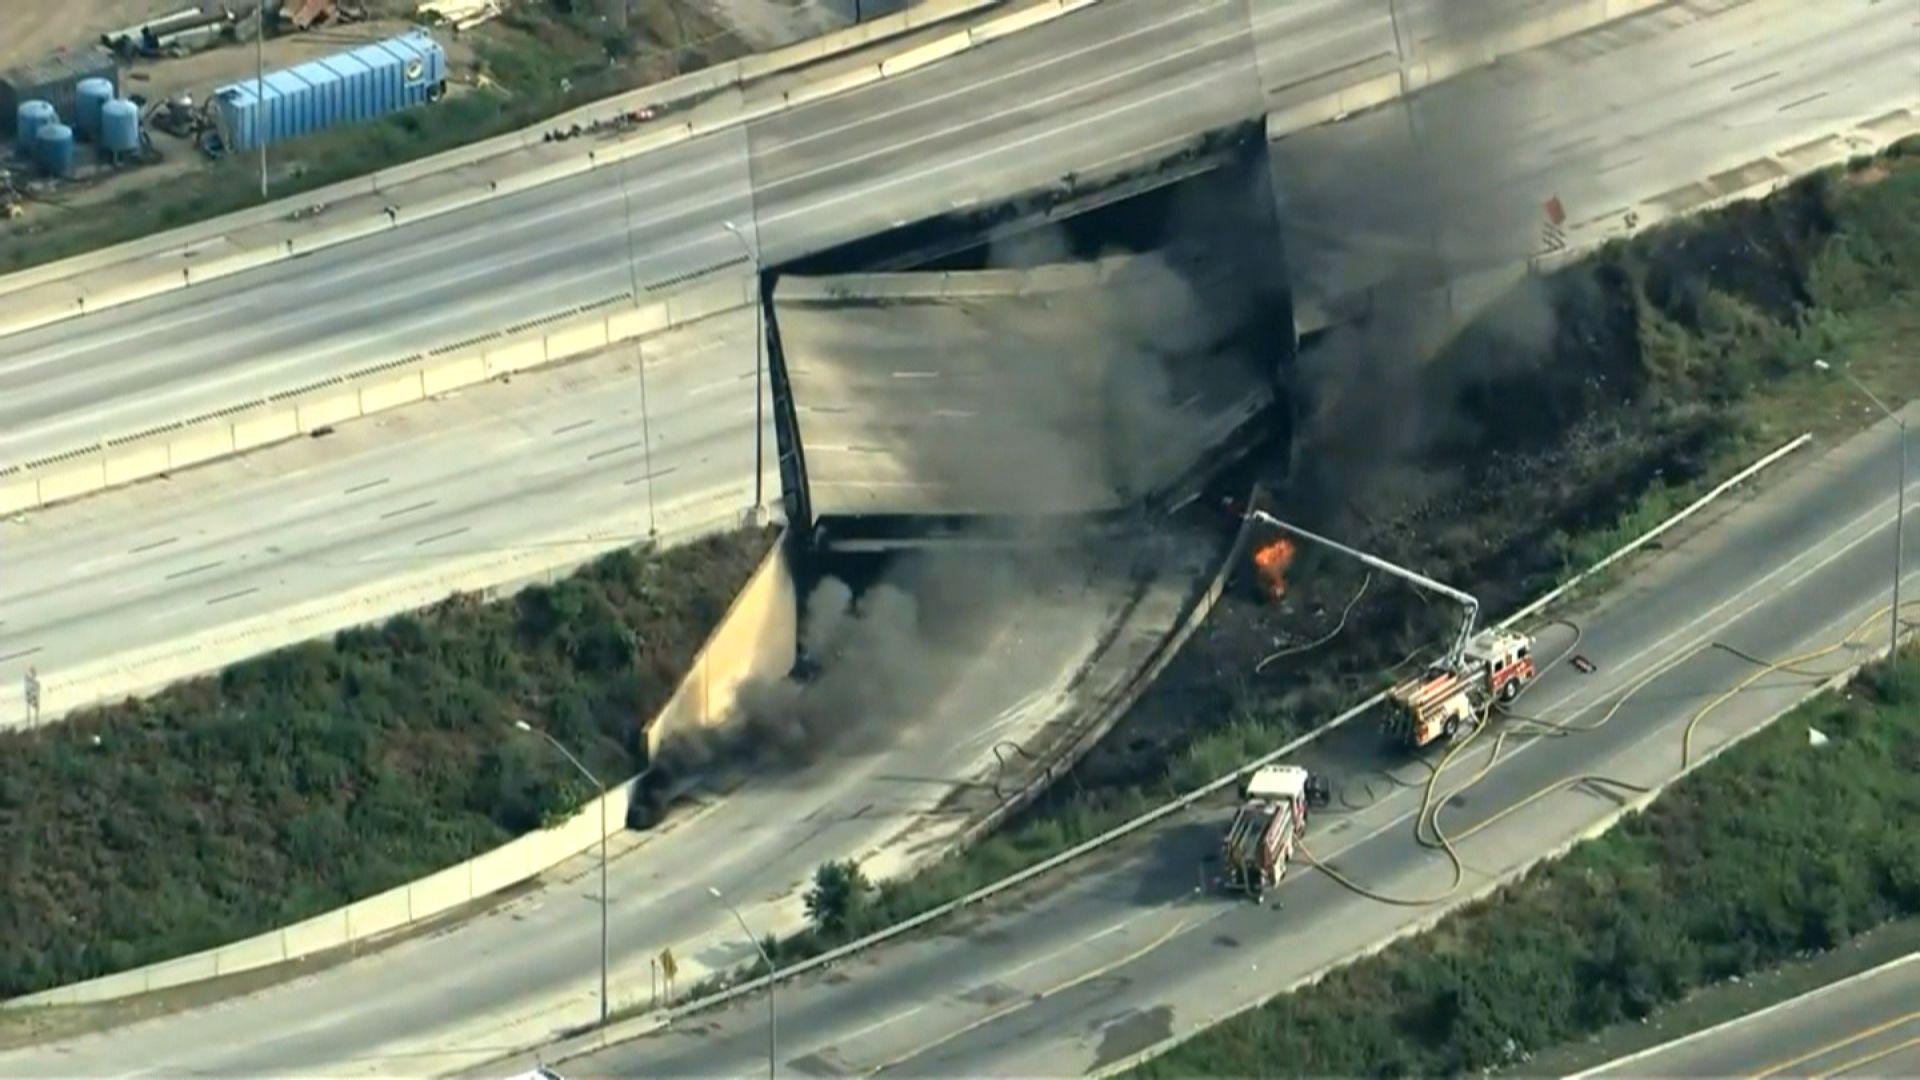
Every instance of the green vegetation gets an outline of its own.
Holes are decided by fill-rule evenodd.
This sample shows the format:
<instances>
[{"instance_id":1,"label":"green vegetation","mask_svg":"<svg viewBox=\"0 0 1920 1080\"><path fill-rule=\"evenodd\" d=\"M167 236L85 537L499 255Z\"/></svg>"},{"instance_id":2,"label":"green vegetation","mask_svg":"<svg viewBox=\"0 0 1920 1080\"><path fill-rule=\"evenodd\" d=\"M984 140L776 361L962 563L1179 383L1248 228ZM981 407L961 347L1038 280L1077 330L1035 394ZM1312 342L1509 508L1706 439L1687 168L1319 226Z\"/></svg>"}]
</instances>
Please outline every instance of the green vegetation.
<instances>
[{"instance_id":1,"label":"green vegetation","mask_svg":"<svg viewBox=\"0 0 1920 1080\"><path fill-rule=\"evenodd\" d=\"M1534 1055L1524 1063L1502 1071L1516 1076L1567 1076L1759 1010L1920 951L1920 916L1907 916L1857 936L1844 947L1793 959L1773 969L1699 989L1679 1002L1660 1007L1649 1019L1618 1022L1594 1034Z\"/></svg>"},{"instance_id":2,"label":"green vegetation","mask_svg":"<svg viewBox=\"0 0 1920 1080\"><path fill-rule=\"evenodd\" d=\"M1826 693L1678 783L1644 812L1436 927L1197 1037L1136 1071L1142 1077L1271 1075L1455 1075L1524 1062L1536 1052L1620 1022L1641 1020L1699 988L1747 975L1808 952L1826 952L1893 918L1920 914L1920 784L1920 695L1895 692L1885 664L1869 669L1844 693ZM1899 663L1904 686L1920 681L1920 655L1909 651ZM1832 739L1824 748L1809 746L1809 727Z\"/></svg>"},{"instance_id":3,"label":"green vegetation","mask_svg":"<svg viewBox=\"0 0 1920 1080\"><path fill-rule=\"evenodd\" d=\"M515 3L502 18L460 36L473 49L475 90L457 90L442 102L272 147L272 197L284 198L522 128L597 99L656 82L742 54L744 46L681 0L660 0L639 6L625 35L617 33L567 0ZM116 199L113 214L65 214L52 209L37 210L25 223L0 230L0 274L44 263L243 209L259 203L257 166L251 156L216 161L187 178L160 186L134 189Z\"/></svg>"},{"instance_id":4,"label":"green vegetation","mask_svg":"<svg viewBox=\"0 0 1920 1080\"><path fill-rule=\"evenodd\" d=\"M666 702L701 644L772 543L769 533L749 530L662 553L625 551L606 556L564 580L493 602L458 596L425 611L272 653L144 699L92 710L38 730L0 735L0 988L0 996L13 996L223 944L362 898L460 861L564 815L594 793L544 740L514 730L522 719L555 735L610 784L642 767L641 725Z\"/></svg>"},{"instance_id":5,"label":"green vegetation","mask_svg":"<svg viewBox=\"0 0 1920 1080\"><path fill-rule=\"evenodd\" d=\"M1436 364L1436 381L1453 386L1483 435L1471 445L1449 448L1456 459L1491 459L1490 476L1458 472L1440 503L1409 507L1358 541L1481 595L1493 614L1518 605L1631 538L1768 450L1809 429L1824 437L1844 436L1878 419L1841 380L1811 370L1815 356L1846 364L1888 401L1920 397L1920 369L1904 350L1920 335L1920 147L1903 147L1842 172L1813 176L1762 203L1739 205L1617 244L1550 279L1558 336L1530 354L1500 333L1501 311L1464 335ZM877 883L841 916L782 943L781 956L794 961L918 914L1056 854L1292 739L1373 691L1423 642L1435 641L1438 612L1406 604L1358 605L1348 631L1327 646L1254 675L1252 668L1290 628L1275 621L1265 600L1232 596L1129 715L1061 784L998 834L907 879ZM1353 595L1361 576L1307 550L1294 563L1288 604L1324 613L1300 639L1318 638ZM1516 415L1534 419L1526 430L1495 422ZM1491 367L1503 374L1478 380L1460 374ZM1502 350L1502 365L1484 363L1488 350Z\"/></svg>"}]
</instances>

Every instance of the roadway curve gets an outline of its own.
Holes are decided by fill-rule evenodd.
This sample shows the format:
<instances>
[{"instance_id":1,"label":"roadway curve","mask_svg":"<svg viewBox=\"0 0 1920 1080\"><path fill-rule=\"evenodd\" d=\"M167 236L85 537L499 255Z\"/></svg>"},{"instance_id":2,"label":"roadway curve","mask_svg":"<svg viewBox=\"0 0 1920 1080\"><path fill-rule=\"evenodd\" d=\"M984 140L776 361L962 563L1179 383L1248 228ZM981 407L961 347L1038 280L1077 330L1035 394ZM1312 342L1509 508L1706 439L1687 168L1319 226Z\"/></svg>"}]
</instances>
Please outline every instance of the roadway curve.
<instances>
[{"instance_id":1,"label":"roadway curve","mask_svg":"<svg viewBox=\"0 0 1920 1080\"><path fill-rule=\"evenodd\" d=\"M977 814L998 775L994 747L1004 739L1040 751L1134 671L1167 628L1200 567L1192 554L1163 561L1150 589L1133 578L1129 566L1040 566L1027 573L966 561L928 564L934 595L968 597L970 618L941 607L937 646L916 650L910 685L851 704L846 717L865 729L804 767L765 770L723 795L697 794L693 806L653 832L622 834L610 868L612 996L616 1008L650 1000L649 960L670 946L679 959L683 991L705 971L731 968L751 954L731 918L705 891L717 886L764 932L791 932L804 918L798 895L821 862L852 857L897 870L935 856L972 817L932 812L960 793ZM596 863L584 855L549 876L538 890L444 929L244 997L88 1035L0 1052L0 1076L422 1075L456 1070L551 1038L596 1016L598 933ZM0 1012L0 1041L18 1043L25 1036ZM123 1022L143 1009L107 1009L105 1022ZM892 641L891 655L908 660L906 643ZM1022 782L1017 758L1004 783Z\"/></svg>"},{"instance_id":2,"label":"roadway curve","mask_svg":"<svg viewBox=\"0 0 1920 1080\"><path fill-rule=\"evenodd\" d=\"M1147 147L1171 145L1264 110L1256 69L1303 76L1333 71L1392 50L1392 32L1381 0L1256 3L1252 25L1244 0L1121 0L1107 2L902 76L641 156L634 160L263 268L0 339L0 467L12 466L291 389L630 291L659 294L695 274L741 272L747 257L721 223L738 223L768 266L954 208L1009 197ZM1402 19L1415 27L1432 22L1439 0L1407 0Z\"/></svg>"},{"instance_id":3,"label":"roadway curve","mask_svg":"<svg viewBox=\"0 0 1920 1080\"><path fill-rule=\"evenodd\" d=\"M1920 952L1770 1007L1579 1074L1574 1080L1601 1077L1751 1077L1762 1080L1785 1076L1855 1077L1860 1076L1920 1076Z\"/></svg>"},{"instance_id":4,"label":"roadway curve","mask_svg":"<svg viewBox=\"0 0 1920 1080\"><path fill-rule=\"evenodd\" d=\"M935 1076L1077 1075L1121 1065L1169 1038L1188 1035L1463 904L1539 854L1567 843L1620 805L1619 789L1571 780L1597 775L1651 786L1677 773L1687 722L1704 704L1754 672L1751 663L1713 645L1721 641L1757 656L1785 657L1837 640L1885 604L1896 443L1880 429L1835 450L1667 551L1587 618L1580 650L1599 666L1591 676L1563 664L1547 674L1518 706L1527 714L1595 728L1563 738L1482 737L1462 751L1443 775L1444 827L1465 860L1465 877L1456 890L1445 858L1413 841L1412 826L1431 765L1387 755L1365 718L1310 747L1299 759L1336 782L1335 807L1317 819L1308 845L1345 876L1411 905L1376 903L1311 870L1296 869L1261 907L1198 888L1232 810L1220 803L1198 807L968 917L781 988L781 1066L792 1071ZM765 1067L765 1013L756 997L685 1019L674 1028L560 1064L563 1073L583 1075L743 1076ZM1698 725L1695 755L1759 725L1812 689L1819 679L1776 673L1753 685ZM1865 657L1857 651L1818 662L1825 671ZM1501 758L1469 791L1445 798L1480 775L1496 749ZM1569 635L1548 629L1542 647L1560 649ZM1613 704L1641 681L1648 688Z\"/></svg>"}]
</instances>

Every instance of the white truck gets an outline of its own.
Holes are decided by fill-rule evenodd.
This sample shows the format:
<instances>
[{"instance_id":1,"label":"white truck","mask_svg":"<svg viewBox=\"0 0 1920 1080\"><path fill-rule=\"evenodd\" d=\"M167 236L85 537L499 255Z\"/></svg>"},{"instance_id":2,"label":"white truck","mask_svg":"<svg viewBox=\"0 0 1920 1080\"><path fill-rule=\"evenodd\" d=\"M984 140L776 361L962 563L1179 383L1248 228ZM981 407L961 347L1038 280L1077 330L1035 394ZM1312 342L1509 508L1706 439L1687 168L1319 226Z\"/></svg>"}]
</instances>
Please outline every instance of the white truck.
<instances>
[{"instance_id":1,"label":"white truck","mask_svg":"<svg viewBox=\"0 0 1920 1080\"><path fill-rule=\"evenodd\" d=\"M1223 847L1224 883L1228 890L1248 894L1258 902L1281 880L1293 851L1306 832L1309 807L1325 806L1329 793L1325 783L1301 766L1274 765L1258 768L1243 781L1240 790L1241 803L1229 827Z\"/></svg>"}]
</instances>

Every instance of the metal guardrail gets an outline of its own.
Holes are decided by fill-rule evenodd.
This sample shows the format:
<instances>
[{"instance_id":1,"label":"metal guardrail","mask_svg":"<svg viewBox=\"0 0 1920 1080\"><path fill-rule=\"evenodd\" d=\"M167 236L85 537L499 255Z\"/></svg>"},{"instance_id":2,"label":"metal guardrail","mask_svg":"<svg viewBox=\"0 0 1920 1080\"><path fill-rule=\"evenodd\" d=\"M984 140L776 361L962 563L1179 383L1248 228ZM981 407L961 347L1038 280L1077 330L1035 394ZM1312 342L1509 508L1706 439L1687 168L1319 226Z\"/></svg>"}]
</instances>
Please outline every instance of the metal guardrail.
<instances>
[{"instance_id":1,"label":"metal guardrail","mask_svg":"<svg viewBox=\"0 0 1920 1080\"><path fill-rule=\"evenodd\" d=\"M656 1031L681 1018L711 1009L766 988L770 983L786 981L851 957L1029 882L1136 833L1236 784L1241 777L1284 757L1338 729L1378 705L1387 696L1383 690L1284 745L1046 860L887 928L794 965L677 1006L614 1024L561 1043L548 1060L558 1062ZM1599 571L1611 566L1677 526L1729 491L1812 441L1808 432L1759 459L1673 515L1498 624L1504 628L1538 612Z\"/></svg>"}]
</instances>

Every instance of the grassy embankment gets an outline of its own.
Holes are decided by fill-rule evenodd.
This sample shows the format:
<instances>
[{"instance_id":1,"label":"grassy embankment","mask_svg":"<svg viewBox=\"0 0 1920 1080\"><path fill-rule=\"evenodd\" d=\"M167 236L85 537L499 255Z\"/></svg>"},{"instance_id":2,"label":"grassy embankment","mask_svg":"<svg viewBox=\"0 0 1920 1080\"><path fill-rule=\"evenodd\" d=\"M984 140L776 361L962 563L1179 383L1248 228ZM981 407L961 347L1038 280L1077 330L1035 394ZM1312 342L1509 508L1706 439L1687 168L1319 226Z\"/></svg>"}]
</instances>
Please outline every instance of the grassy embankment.
<instances>
[{"instance_id":1,"label":"grassy embankment","mask_svg":"<svg viewBox=\"0 0 1920 1080\"><path fill-rule=\"evenodd\" d=\"M1911 363L1911 341L1920 340L1920 155L1898 149L1879 161L1813 177L1762 203L1739 205L1614 245L1542 283L1557 319L1551 342L1517 343L1499 329L1515 322L1499 310L1459 338L1431 368L1436 394L1451 394L1462 422L1422 451L1429 499L1342 526L1358 542L1478 594L1495 618L1644 530L1763 452L1809 429L1825 440L1858 431L1880 417L1839 379L1811 369L1816 356L1847 365L1887 401L1920 397L1920 365ZM906 880L867 889L835 889L832 922L779 945L785 959L798 959L930 908L1043 859L1283 743L1379 687L1384 670L1436 635L1435 615L1375 584L1336 641L1253 674L1254 663L1281 642L1312 641L1331 629L1361 580L1359 572L1308 553L1281 613L1245 594L1230 598L1127 718L1051 793L999 834Z\"/></svg>"},{"instance_id":2,"label":"grassy embankment","mask_svg":"<svg viewBox=\"0 0 1920 1080\"><path fill-rule=\"evenodd\" d=\"M1920 784L1920 692L1896 689L1882 663L1866 670L1846 691L1824 694L1673 786L1641 814L1416 937L1205 1032L1134 1072L1141 1077L1292 1075L1456 1075L1523 1063L1545 1049L1623 1022L1640 1022L1692 993L1806 954L1826 952L1894 918L1920 916ZM1904 687L1920 686L1920 653L1909 650L1899 664ZM1809 746L1809 727L1830 737L1826 747Z\"/></svg>"},{"instance_id":3,"label":"grassy embankment","mask_svg":"<svg viewBox=\"0 0 1920 1080\"><path fill-rule=\"evenodd\" d=\"M664 552L628 551L608 555L560 582L489 603L459 596L424 611L269 654L140 700L88 711L43 728L0 735L0 995L13 996L216 946L313 915L469 858L565 814L595 793L543 740L514 730L521 719L549 731L610 783L637 771L639 726L667 701L700 645L770 546L771 534L751 530Z\"/></svg>"},{"instance_id":4,"label":"grassy embankment","mask_svg":"<svg viewBox=\"0 0 1920 1080\"><path fill-rule=\"evenodd\" d=\"M533 0L512 5L503 17L461 35L475 52L474 71L449 73L464 83L441 102L271 147L272 197L283 198L505 133L603 97L656 82L743 54L745 46L682 0L656 0L639 6L625 35L612 32L587 14L569 11L557 0ZM1 274L241 210L259 202L257 165L250 154L222 159L178 182L132 190L115 200L113 214L37 213L27 225L16 227L0 250Z\"/></svg>"}]
</instances>

